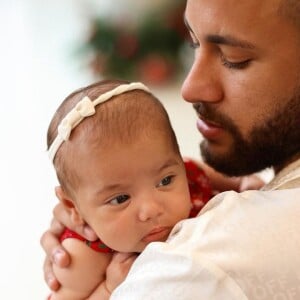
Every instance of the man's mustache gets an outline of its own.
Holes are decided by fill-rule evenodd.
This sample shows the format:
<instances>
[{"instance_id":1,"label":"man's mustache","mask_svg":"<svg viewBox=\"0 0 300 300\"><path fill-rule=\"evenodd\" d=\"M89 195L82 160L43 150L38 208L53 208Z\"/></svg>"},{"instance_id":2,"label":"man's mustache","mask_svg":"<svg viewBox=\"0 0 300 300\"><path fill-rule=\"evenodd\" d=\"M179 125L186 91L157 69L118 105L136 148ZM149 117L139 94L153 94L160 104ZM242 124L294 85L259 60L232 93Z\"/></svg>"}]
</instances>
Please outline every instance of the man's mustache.
<instances>
[{"instance_id":1,"label":"man's mustache","mask_svg":"<svg viewBox=\"0 0 300 300\"><path fill-rule=\"evenodd\" d=\"M237 127L234 123L229 117L224 115L217 111L215 107L207 103L196 103L192 105L201 120L202 119L204 122L211 123L215 124L229 131L230 132L235 132L237 131Z\"/></svg>"},{"instance_id":2,"label":"man's mustache","mask_svg":"<svg viewBox=\"0 0 300 300\"><path fill-rule=\"evenodd\" d=\"M193 107L200 118L205 121L215 123L222 124L223 117L212 108L209 104L197 103L198 104L193 104Z\"/></svg>"}]
</instances>

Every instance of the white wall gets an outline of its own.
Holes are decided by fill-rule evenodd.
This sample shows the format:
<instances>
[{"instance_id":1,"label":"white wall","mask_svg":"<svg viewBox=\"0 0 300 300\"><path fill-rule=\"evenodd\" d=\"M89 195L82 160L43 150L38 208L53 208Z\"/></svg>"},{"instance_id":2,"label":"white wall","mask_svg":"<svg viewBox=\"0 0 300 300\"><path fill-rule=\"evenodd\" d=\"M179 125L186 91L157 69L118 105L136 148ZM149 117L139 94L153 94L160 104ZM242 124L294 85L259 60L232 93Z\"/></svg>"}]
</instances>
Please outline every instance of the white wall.
<instances>
[{"instance_id":1,"label":"white wall","mask_svg":"<svg viewBox=\"0 0 300 300\"><path fill-rule=\"evenodd\" d=\"M89 5L94 5L95 1L47 0L0 0L1 37L0 60L1 96L0 101L0 128L1 146L0 150L1 192L0 236L1 240L0 265L0 299L20 299L25 300L44 299L47 294L47 288L43 281L42 269L43 253L39 245L39 239L50 220L52 207L56 201L52 190L56 183L55 176L46 154L46 132L48 123L60 101L72 90L88 83L93 79L86 72L80 71L81 64L73 54L76 42L83 38L86 28L86 23L84 18L87 14ZM179 95L179 87L175 86L167 89L156 89L157 96L161 98L169 111L184 154L197 157L198 153L197 141L199 137L194 125L195 117L191 107L182 101ZM108 0L98 1L102 9L110 9Z\"/></svg>"}]
</instances>

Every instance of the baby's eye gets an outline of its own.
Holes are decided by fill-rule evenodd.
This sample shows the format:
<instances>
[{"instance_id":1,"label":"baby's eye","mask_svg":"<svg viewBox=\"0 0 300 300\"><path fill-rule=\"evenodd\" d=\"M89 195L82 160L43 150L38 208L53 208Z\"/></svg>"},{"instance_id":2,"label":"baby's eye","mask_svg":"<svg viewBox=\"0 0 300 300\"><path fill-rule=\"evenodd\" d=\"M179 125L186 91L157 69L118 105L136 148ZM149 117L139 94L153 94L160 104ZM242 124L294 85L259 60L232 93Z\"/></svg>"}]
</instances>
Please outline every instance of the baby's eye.
<instances>
[{"instance_id":1,"label":"baby's eye","mask_svg":"<svg viewBox=\"0 0 300 300\"><path fill-rule=\"evenodd\" d=\"M127 201L130 197L129 195L120 195L110 200L108 203L112 205L119 205Z\"/></svg>"},{"instance_id":2,"label":"baby's eye","mask_svg":"<svg viewBox=\"0 0 300 300\"><path fill-rule=\"evenodd\" d=\"M169 185L169 183L170 185L172 181L174 176L166 176L166 177L162 179L158 185L158 187L165 186Z\"/></svg>"}]
</instances>

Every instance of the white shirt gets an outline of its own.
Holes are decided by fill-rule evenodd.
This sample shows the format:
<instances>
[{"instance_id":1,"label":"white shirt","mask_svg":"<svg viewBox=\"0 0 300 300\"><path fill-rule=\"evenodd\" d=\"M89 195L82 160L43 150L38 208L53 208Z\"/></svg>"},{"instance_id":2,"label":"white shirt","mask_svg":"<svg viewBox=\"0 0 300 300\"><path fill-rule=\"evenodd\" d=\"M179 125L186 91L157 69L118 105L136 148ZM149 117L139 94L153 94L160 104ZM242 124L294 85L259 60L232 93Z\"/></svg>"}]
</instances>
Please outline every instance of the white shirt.
<instances>
[{"instance_id":1,"label":"white shirt","mask_svg":"<svg viewBox=\"0 0 300 300\"><path fill-rule=\"evenodd\" d=\"M116 300L160 300L192 300L196 299L211 300L271 300L300 299L300 159L279 173L270 184L260 191L247 191L242 193L226 192L218 195L211 200L196 218L185 220L176 225L167 242L163 243L159 242L151 243L137 259L131 269L125 281L114 292L111 299Z\"/></svg>"}]
</instances>

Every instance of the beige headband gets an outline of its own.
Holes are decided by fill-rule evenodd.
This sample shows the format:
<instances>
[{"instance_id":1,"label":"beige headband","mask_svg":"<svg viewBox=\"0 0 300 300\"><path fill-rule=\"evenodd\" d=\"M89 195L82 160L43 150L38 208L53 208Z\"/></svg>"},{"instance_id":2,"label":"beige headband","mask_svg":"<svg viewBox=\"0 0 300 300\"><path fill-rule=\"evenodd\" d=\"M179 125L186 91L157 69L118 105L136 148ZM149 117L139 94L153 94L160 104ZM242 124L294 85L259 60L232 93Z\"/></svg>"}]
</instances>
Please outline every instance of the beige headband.
<instances>
[{"instance_id":1,"label":"beige headband","mask_svg":"<svg viewBox=\"0 0 300 300\"><path fill-rule=\"evenodd\" d=\"M89 97L85 97L77 103L75 107L63 118L58 127L58 134L49 148L48 153L50 159L53 163L53 161L57 152L59 148L63 142L68 140L73 129L85 118L91 116L95 114L95 107L99 104L107 101L113 97L132 90L142 90L148 92L150 92L148 88L142 83L136 82L137 83L123 84L101 95L95 100L91 101Z\"/></svg>"}]
</instances>

